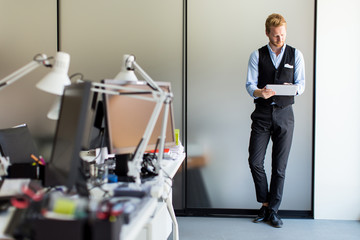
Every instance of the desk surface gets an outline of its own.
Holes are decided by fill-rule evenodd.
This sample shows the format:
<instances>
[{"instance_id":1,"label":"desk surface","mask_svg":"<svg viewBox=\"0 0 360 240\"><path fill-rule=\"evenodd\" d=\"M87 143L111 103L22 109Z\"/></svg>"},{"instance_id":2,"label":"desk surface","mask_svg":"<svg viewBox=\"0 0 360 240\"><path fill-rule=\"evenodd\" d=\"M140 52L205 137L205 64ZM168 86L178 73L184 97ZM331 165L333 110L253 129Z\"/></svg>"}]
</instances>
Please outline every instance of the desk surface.
<instances>
[{"instance_id":1,"label":"desk surface","mask_svg":"<svg viewBox=\"0 0 360 240\"><path fill-rule=\"evenodd\" d=\"M152 198L147 202L129 224L123 225L120 235L121 239L130 240L135 239L141 230L146 224L156 210L158 199ZM185 153L178 156L178 158L174 160L170 160L164 159L161 164L161 166L167 177L173 178L179 168L183 162L185 158ZM0 213L0 240L7 239L13 239L9 237L4 235L4 232L11 217L13 210L12 206L8 211ZM119 184L107 184L106 189L111 190L115 188ZM98 197L102 196L97 194L103 194L103 191L98 192L94 189L91 193L94 197L93 193Z\"/></svg>"},{"instance_id":2,"label":"desk surface","mask_svg":"<svg viewBox=\"0 0 360 240\"><path fill-rule=\"evenodd\" d=\"M157 207L158 200L156 198L152 198L148 203L146 203L129 224L124 224L121 231L120 235L120 239L129 240L137 239L136 238L143 227L147 224L149 219L151 218L155 211ZM178 158L174 160L170 160L164 159L161 163L161 167L167 177L173 178L179 168L183 162L185 158L185 153L181 153ZM106 184L105 189L112 191L118 184ZM153 181L155 184L156 180L156 176Z\"/></svg>"},{"instance_id":3,"label":"desk surface","mask_svg":"<svg viewBox=\"0 0 360 240\"><path fill-rule=\"evenodd\" d=\"M185 158L185 153L183 153L179 155L177 159L173 160L169 160L165 159L163 161L162 159L161 166L163 170L166 174L167 175L171 178L173 178L181 165L183 162Z\"/></svg>"},{"instance_id":4,"label":"desk surface","mask_svg":"<svg viewBox=\"0 0 360 240\"><path fill-rule=\"evenodd\" d=\"M120 234L120 239L128 240L132 240L135 239L143 227L144 227L148 220L153 214L156 209L157 205L157 199L153 198L148 201L131 221L129 224L124 224L122 227Z\"/></svg>"}]
</instances>

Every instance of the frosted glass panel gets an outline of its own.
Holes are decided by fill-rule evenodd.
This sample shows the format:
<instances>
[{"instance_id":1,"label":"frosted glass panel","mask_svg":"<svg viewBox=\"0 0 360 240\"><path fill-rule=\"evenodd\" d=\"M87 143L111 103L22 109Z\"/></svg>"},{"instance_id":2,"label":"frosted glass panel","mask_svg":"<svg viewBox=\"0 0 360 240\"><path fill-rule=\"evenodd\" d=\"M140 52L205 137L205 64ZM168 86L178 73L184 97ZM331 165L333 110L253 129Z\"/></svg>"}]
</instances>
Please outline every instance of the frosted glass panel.
<instances>
[{"instance_id":1,"label":"frosted glass panel","mask_svg":"<svg viewBox=\"0 0 360 240\"><path fill-rule=\"evenodd\" d=\"M175 124L177 128L181 128L182 122L182 15L182 0L173 1L161 0L148 1L134 0L104 0L100 1L90 0L62 0L60 7L60 21L61 49L71 54L71 61L70 72L82 72L87 80L98 81L107 78L112 79L119 73L123 54L135 54L137 62L148 74L155 81L171 82L172 90L174 94L174 106ZM139 80L143 79L138 75Z\"/></svg>"},{"instance_id":2,"label":"frosted glass panel","mask_svg":"<svg viewBox=\"0 0 360 240\"><path fill-rule=\"evenodd\" d=\"M187 207L194 208L231 208L256 209L260 207L256 200L254 186L248 165L248 146L251 122L250 115L254 108L253 101L245 90L245 85L248 59L251 52L266 44L268 40L265 34L264 23L267 16L274 12L279 12L285 17L288 23L288 32L287 43L300 49L305 56L307 85L306 92L301 96L296 98L294 108L296 123L293 144L288 166L283 201L281 210L311 210L312 172L312 136L313 54L314 18L314 0L298 1L291 1L281 0L273 1L259 0L251 1L227 0L223 1L207 0L188 1L188 43L187 124L188 162ZM268 174L270 169L271 143L267 154L266 167Z\"/></svg>"},{"instance_id":3,"label":"frosted glass panel","mask_svg":"<svg viewBox=\"0 0 360 240\"><path fill-rule=\"evenodd\" d=\"M72 58L70 72L82 72L87 80L98 81L107 78L114 78L119 72L124 54L135 54L137 62L154 81L170 82L174 96L173 103L175 128L180 129L183 134L182 126L183 78L183 54L182 50L183 42L183 0L154 0L150 1L136 0L76 0L61 0L60 5L60 23L61 49L70 53ZM174 204L176 208L181 208L183 196L182 175L178 175L174 181ZM138 80L143 79L138 74Z\"/></svg>"}]
</instances>

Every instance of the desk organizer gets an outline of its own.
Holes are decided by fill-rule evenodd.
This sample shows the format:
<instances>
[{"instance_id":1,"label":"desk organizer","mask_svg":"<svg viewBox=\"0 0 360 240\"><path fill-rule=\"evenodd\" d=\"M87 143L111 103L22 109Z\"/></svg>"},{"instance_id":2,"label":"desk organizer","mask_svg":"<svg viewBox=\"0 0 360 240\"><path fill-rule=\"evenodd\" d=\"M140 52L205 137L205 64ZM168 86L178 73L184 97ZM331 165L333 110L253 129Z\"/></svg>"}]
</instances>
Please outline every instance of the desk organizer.
<instances>
[{"instance_id":1,"label":"desk organizer","mask_svg":"<svg viewBox=\"0 0 360 240\"><path fill-rule=\"evenodd\" d=\"M27 178L41 180L43 184L44 182L45 168L43 165L39 165L33 166L32 163L17 163L10 165L8 168L8 178Z\"/></svg>"},{"instance_id":2,"label":"desk organizer","mask_svg":"<svg viewBox=\"0 0 360 240\"><path fill-rule=\"evenodd\" d=\"M87 239L96 240L105 240L103 239L110 240L119 240L120 238L120 234L123 223L123 217L119 217L113 222L105 220L101 220L89 221L88 223L89 231L91 236Z\"/></svg>"},{"instance_id":3,"label":"desk organizer","mask_svg":"<svg viewBox=\"0 0 360 240\"><path fill-rule=\"evenodd\" d=\"M62 240L66 239L70 240L79 240L92 239L85 235L89 233L86 231L87 225L86 220L69 220L47 219L32 219L31 222L33 229L32 235L34 240Z\"/></svg>"},{"instance_id":4,"label":"desk organizer","mask_svg":"<svg viewBox=\"0 0 360 240\"><path fill-rule=\"evenodd\" d=\"M90 220L86 219L78 220L69 220L47 219L37 219L31 220L31 224L33 228L32 237L33 235L33 240L97 240L120 240L120 233L123 222L123 218L119 217L113 222L106 220Z\"/></svg>"}]
</instances>

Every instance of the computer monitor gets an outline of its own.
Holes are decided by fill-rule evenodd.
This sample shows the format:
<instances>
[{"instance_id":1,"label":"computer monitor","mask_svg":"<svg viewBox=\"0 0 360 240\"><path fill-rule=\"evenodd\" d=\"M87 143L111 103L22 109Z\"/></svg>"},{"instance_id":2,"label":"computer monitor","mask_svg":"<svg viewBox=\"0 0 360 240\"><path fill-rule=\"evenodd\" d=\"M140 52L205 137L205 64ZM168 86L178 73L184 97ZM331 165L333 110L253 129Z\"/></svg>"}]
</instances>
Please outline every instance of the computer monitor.
<instances>
[{"instance_id":1,"label":"computer monitor","mask_svg":"<svg viewBox=\"0 0 360 240\"><path fill-rule=\"evenodd\" d=\"M12 128L0 129L0 151L1 155L9 157L11 164L24 163L32 163L35 161L31 157L31 153L38 157L38 151L34 140L26 124L18 126Z\"/></svg>"},{"instance_id":2,"label":"computer monitor","mask_svg":"<svg viewBox=\"0 0 360 240\"><path fill-rule=\"evenodd\" d=\"M125 95L114 95L106 94L105 98L106 120L108 130L109 144L109 152L113 154L128 154L134 153L139 143L142 138L155 106L155 102L146 100L133 98ZM169 111L166 130L165 147L170 147L175 145L174 122L172 102L169 102ZM146 90L153 90L143 81L129 81L113 80L107 79L102 82L106 84L119 85L135 89ZM163 107L158 118L146 150L151 150L155 149L158 139L160 135L164 112L164 108ZM156 82L164 91L171 92L171 84L168 82ZM122 91L128 92L124 90L119 90Z\"/></svg>"},{"instance_id":3,"label":"computer monitor","mask_svg":"<svg viewBox=\"0 0 360 240\"><path fill-rule=\"evenodd\" d=\"M34 159L30 156L33 155L39 157L38 149L29 129L26 124L23 124L12 128L0 129L0 154L3 156L9 157L10 165L7 170L8 173L6 177L11 178L25 178L38 179L43 180L43 176L44 170L43 166L39 166L35 168L32 164L34 163Z\"/></svg>"},{"instance_id":4,"label":"computer monitor","mask_svg":"<svg viewBox=\"0 0 360 240\"><path fill-rule=\"evenodd\" d=\"M82 82L84 83L73 84L65 87L62 99L59 117L57 124L51 158L48 164L45 173L45 186L66 186L69 191L76 187L79 194L82 195L88 195L85 176L82 172L82 168L80 156L79 154L82 149L82 145L87 118L90 101L91 83L89 82Z\"/></svg>"},{"instance_id":5,"label":"computer monitor","mask_svg":"<svg viewBox=\"0 0 360 240\"><path fill-rule=\"evenodd\" d=\"M88 150L101 149L105 147L109 147L107 134L107 130L105 122L105 111L104 102L102 98L102 95L97 92L91 92L91 101L89 109L87 115L87 121L83 140L82 145L82 150L86 151Z\"/></svg>"}]
</instances>

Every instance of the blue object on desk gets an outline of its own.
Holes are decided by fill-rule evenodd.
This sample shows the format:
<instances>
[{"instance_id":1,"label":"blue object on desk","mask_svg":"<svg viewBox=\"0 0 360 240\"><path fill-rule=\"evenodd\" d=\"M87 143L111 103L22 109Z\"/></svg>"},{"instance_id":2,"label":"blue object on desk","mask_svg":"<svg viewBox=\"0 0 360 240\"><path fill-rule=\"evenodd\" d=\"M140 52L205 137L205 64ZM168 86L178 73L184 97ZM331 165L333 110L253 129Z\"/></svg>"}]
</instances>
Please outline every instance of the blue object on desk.
<instances>
[{"instance_id":1,"label":"blue object on desk","mask_svg":"<svg viewBox=\"0 0 360 240\"><path fill-rule=\"evenodd\" d=\"M118 176L114 174L109 174L108 177L108 182L110 183L114 183L118 182Z\"/></svg>"}]
</instances>

